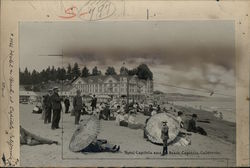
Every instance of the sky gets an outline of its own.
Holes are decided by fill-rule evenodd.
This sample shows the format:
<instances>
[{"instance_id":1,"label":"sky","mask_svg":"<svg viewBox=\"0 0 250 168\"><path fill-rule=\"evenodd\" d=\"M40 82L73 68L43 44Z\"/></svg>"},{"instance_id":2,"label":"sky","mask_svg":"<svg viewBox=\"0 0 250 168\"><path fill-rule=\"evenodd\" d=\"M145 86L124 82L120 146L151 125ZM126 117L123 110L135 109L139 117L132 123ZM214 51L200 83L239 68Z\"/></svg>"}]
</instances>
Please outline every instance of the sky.
<instances>
[{"instance_id":1,"label":"sky","mask_svg":"<svg viewBox=\"0 0 250 168\"><path fill-rule=\"evenodd\" d=\"M118 73L120 68L124 62L126 67L133 68L143 63L147 64L153 73L154 83L154 89L166 92L192 93L205 95L209 94L209 90L213 90L217 93L225 94L231 96L235 96L235 47L234 21L211 21L131 21L109 22L105 21L95 22L21 22L19 31L20 43L20 67L22 71L26 67L30 70L34 69L39 71L53 65L56 67L62 66L66 67L69 63L74 64L76 61L81 67L86 66L91 70L96 65L104 73L107 66L113 66ZM44 55L63 54L63 58L56 56L46 56ZM188 88L200 90L201 91L193 91L180 88Z\"/></svg>"}]
</instances>

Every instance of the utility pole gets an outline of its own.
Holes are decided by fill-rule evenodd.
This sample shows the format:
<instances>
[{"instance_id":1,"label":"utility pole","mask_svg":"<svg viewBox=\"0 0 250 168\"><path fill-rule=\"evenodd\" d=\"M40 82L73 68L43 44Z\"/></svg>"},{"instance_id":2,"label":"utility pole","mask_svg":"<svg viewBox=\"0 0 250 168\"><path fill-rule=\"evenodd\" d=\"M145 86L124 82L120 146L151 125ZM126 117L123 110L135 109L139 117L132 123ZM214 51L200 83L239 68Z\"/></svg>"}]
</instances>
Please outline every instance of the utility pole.
<instances>
[{"instance_id":1,"label":"utility pole","mask_svg":"<svg viewBox=\"0 0 250 168\"><path fill-rule=\"evenodd\" d=\"M127 89L127 113L129 111L128 106L129 108L129 75L127 71L126 73L125 62L123 62L124 72L124 76L128 77L127 78L127 83L126 81Z\"/></svg>"},{"instance_id":2,"label":"utility pole","mask_svg":"<svg viewBox=\"0 0 250 168\"><path fill-rule=\"evenodd\" d=\"M63 57L64 53L63 55L63 50L62 48L62 53L60 54L44 54L46 55L42 54L41 54L37 56L41 56L56 57L60 57L61 59L62 67L63 65ZM64 129L63 125L62 123L62 133L61 131L62 135L61 135L63 138ZM63 117L62 113L63 113L61 109L61 113L60 111L62 118L61 116L62 122L63 123L64 121L63 122ZM61 81L61 88L63 91L63 84ZM62 151L63 154L63 144L61 149ZM62 145L63 143L63 139L62 137Z\"/></svg>"},{"instance_id":3,"label":"utility pole","mask_svg":"<svg viewBox=\"0 0 250 168\"><path fill-rule=\"evenodd\" d=\"M129 105L129 75L127 73L127 105Z\"/></svg>"}]
</instances>

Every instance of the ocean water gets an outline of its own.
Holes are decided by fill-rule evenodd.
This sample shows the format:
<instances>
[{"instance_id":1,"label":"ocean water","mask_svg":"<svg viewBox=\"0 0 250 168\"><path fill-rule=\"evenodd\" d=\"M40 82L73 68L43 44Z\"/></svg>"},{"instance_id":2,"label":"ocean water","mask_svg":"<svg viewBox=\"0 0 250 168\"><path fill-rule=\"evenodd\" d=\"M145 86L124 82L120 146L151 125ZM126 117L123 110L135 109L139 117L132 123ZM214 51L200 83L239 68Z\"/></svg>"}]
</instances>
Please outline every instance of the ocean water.
<instances>
[{"instance_id":1,"label":"ocean water","mask_svg":"<svg viewBox=\"0 0 250 168\"><path fill-rule=\"evenodd\" d=\"M229 121L232 122L236 122L236 102L233 100L225 100L227 101L219 100L221 101L215 100L211 100L207 99L209 100L195 101L175 101L174 104L183 106L190 107L197 109L201 109L213 112L213 111L217 111L222 113L223 115L223 120Z\"/></svg>"}]
</instances>

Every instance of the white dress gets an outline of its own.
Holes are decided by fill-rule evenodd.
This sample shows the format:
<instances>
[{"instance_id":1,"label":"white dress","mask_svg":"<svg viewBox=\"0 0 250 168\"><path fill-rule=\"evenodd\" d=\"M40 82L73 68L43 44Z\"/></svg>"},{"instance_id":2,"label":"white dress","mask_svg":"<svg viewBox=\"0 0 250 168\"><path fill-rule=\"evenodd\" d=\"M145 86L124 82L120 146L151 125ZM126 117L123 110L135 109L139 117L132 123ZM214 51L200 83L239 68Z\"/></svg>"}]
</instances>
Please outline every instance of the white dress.
<instances>
[{"instance_id":1,"label":"white dress","mask_svg":"<svg viewBox=\"0 0 250 168\"><path fill-rule=\"evenodd\" d=\"M119 125L121 120L122 122L124 120L124 116L120 114L119 113L116 117L115 123L117 124L115 125Z\"/></svg>"}]
</instances>

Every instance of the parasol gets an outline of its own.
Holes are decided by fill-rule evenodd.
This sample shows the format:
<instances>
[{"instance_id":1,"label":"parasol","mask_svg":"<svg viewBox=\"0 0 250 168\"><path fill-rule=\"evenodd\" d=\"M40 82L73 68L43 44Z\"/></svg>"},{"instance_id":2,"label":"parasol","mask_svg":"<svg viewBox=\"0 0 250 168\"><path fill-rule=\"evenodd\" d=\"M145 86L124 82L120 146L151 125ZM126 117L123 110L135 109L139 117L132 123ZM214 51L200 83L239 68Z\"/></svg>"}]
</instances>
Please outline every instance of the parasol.
<instances>
[{"instance_id":1,"label":"parasol","mask_svg":"<svg viewBox=\"0 0 250 168\"><path fill-rule=\"evenodd\" d=\"M167 124L169 128L169 138L168 142L172 142L177 136L179 132L179 125L177 120L172 115L165 113L158 113L160 114L156 114L149 119L146 126L145 131L146 134L148 138L152 143L160 144L164 143L163 142L161 138L161 133L162 123L163 121L167 121Z\"/></svg>"},{"instance_id":2,"label":"parasol","mask_svg":"<svg viewBox=\"0 0 250 168\"><path fill-rule=\"evenodd\" d=\"M98 119L94 116L91 116L87 119L85 119L83 120L75 131L72 137L69 145L69 149L74 152L76 152L80 151L89 145L97 136L99 132L100 128L100 123Z\"/></svg>"}]
</instances>

